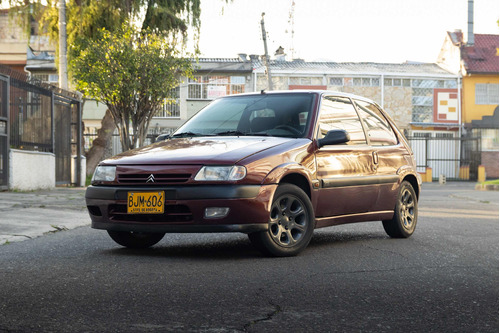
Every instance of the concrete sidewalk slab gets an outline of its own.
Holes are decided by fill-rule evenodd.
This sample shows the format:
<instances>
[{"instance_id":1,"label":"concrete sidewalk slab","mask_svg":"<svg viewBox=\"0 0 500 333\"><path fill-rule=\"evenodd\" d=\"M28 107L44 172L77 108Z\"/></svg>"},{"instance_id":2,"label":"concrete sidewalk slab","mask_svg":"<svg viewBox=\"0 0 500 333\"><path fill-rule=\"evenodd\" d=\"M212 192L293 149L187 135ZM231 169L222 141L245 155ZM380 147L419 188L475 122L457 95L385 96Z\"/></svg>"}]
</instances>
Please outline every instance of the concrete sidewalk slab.
<instances>
[{"instance_id":1,"label":"concrete sidewalk slab","mask_svg":"<svg viewBox=\"0 0 500 333\"><path fill-rule=\"evenodd\" d=\"M56 188L52 190L45 190L29 192L0 192L0 245L3 244L35 238L46 234L71 229L82 226L90 225L90 219L87 212L84 198L85 188Z\"/></svg>"}]
</instances>

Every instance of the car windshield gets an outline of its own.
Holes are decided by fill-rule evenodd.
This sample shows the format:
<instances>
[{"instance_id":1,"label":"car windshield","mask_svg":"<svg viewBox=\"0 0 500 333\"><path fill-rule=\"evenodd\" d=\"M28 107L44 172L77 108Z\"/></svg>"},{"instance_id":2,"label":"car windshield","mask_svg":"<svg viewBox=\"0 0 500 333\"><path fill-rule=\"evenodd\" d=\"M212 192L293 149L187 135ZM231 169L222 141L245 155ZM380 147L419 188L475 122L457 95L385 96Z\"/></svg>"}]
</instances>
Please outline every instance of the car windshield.
<instances>
[{"instance_id":1,"label":"car windshield","mask_svg":"<svg viewBox=\"0 0 500 333\"><path fill-rule=\"evenodd\" d=\"M299 93L295 94L265 94L222 98L213 102L199 112L176 131L172 137L181 137L225 135L238 136L249 135L263 136L304 137L307 133L306 129L310 121L314 95L310 93Z\"/></svg>"}]
</instances>

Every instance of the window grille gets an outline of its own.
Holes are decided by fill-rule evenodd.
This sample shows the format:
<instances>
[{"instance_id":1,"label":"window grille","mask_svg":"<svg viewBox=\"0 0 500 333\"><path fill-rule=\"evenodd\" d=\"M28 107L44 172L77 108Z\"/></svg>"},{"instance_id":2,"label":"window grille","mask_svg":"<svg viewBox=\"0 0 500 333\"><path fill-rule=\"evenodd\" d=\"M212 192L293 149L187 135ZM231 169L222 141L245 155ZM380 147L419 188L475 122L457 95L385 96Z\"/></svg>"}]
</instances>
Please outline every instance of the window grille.
<instances>
[{"instance_id":1,"label":"window grille","mask_svg":"<svg viewBox=\"0 0 500 333\"><path fill-rule=\"evenodd\" d=\"M380 86L380 78L359 77L353 78L334 77L330 77L329 80L329 85L334 86L363 86L367 87L371 86L373 87Z\"/></svg>"},{"instance_id":2,"label":"window grille","mask_svg":"<svg viewBox=\"0 0 500 333\"><path fill-rule=\"evenodd\" d=\"M211 100L223 96L244 93L245 91L245 76L196 76L188 81L188 99L195 99L202 100L206 99Z\"/></svg>"},{"instance_id":3,"label":"window grille","mask_svg":"<svg viewBox=\"0 0 500 333\"><path fill-rule=\"evenodd\" d=\"M341 77L333 77L329 78L329 81L330 85L337 86L343 86L343 78Z\"/></svg>"},{"instance_id":4,"label":"window grille","mask_svg":"<svg viewBox=\"0 0 500 333\"><path fill-rule=\"evenodd\" d=\"M499 84L475 84L475 104L482 105L497 105L499 102Z\"/></svg>"},{"instance_id":5,"label":"window grille","mask_svg":"<svg viewBox=\"0 0 500 333\"><path fill-rule=\"evenodd\" d=\"M180 118L180 87L172 88L169 92L170 97L166 99L161 110L154 116L157 118Z\"/></svg>"},{"instance_id":6,"label":"window grille","mask_svg":"<svg viewBox=\"0 0 500 333\"><path fill-rule=\"evenodd\" d=\"M418 79L413 79L410 84L412 88L412 122L425 123L429 123L433 122L434 98L434 88L457 88L457 81L455 80ZM407 86L408 83L403 78L403 85Z\"/></svg>"}]
</instances>

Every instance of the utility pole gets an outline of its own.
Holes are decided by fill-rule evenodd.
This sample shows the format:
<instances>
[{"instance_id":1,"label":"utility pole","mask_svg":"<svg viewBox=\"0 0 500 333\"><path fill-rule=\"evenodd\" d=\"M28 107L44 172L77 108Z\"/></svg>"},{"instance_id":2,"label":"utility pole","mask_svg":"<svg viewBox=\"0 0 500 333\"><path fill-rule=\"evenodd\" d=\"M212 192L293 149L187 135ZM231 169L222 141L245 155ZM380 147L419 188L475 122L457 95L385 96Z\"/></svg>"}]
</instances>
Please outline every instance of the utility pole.
<instances>
[{"instance_id":1,"label":"utility pole","mask_svg":"<svg viewBox=\"0 0 500 333\"><path fill-rule=\"evenodd\" d=\"M290 51L292 59L296 58L295 57L294 42L294 20L295 4L295 0L291 0L291 7L289 15L289 21L291 28L291 32L290 30L291 36L291 44Z\"/></svg>"},{"instance_id":2,"label":"utility pole","mask_svg":"<svg viewBox=\"0 0 500 333\"><path fill-rule=\"evenodd\" d=\"M63 89L68 89L67 61L67 43L66 20L66 5L65 0L59 0L59 87Z\"/></svg>"},{"instance_id":3,"label":"utility pole","mask_svg":"<svg viewBox=\"0 0 500 333\"><path fill-rule=\"evenodd\" d=\"M268 82L268 88L271 92L273 89L272 79L271 75L270 66L269 61L270 63L268 52L267 44L265 27L264 22L264 17L265 13L262 13L261 25L262 31L262 35L264 46L265 54L264 56Z\"/></svg>"}]
</instances>

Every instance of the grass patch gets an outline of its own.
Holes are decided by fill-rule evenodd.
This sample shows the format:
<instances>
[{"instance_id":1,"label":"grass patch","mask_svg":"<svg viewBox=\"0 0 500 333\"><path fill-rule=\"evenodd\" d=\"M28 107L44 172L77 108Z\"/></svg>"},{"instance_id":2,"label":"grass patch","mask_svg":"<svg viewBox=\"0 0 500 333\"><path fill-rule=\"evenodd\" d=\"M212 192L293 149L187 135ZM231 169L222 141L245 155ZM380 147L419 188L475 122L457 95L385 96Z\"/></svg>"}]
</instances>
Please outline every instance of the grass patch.
<instances>
[{"instance_id":1,"label":"grass patch","mask_svg":"<svg viewBox=\"0 0 500 333\"><path fill-rule=\"evenodd\" d=\"M92 175L87 175L86 178L85 186L89 186L91 183Z\"/></svg>"},{"instance_id":2,"label":"grass patch","mask_svg":"<svg viewBox=\"0 0 500 333\"><path fill-rule=\"evenodd\" d=\"M499 185L499 179L495 179L497 180L491 180L480 183L483 185Z\"/></svg>"}]
</instances>

